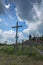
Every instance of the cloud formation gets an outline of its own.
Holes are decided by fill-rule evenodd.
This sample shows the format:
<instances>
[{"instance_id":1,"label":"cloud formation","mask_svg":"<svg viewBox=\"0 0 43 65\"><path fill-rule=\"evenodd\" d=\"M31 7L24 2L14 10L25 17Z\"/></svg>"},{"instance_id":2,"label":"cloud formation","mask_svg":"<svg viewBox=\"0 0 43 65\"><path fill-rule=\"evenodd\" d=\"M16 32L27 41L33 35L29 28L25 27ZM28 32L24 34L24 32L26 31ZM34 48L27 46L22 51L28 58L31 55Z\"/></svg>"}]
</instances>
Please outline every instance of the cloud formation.
<instances>
[{"instance_id":1,"label":"cloud formation","mask_svg":"<svg viewBox=\"0 0 43 65\"><path fill-rule=\"evenodd\" d=\"M13 11L11 10L12 8L9 7L12 7L11 4L15 2L15 5L16 5L15 11L16 10L16 15L17 17L21 22L22 20L26 22L26 24L28 26L28 28L24 30L23 30L23 33L22 32L19 32L20 34L18 34L19 35L19 40L20 40L20 36L23 37L21 39L24 39L24 38L26 39L25 36L23 35L23 33L26 33L26 36L27 34L35 34L35 33L38 33L38 34L43 34L43 0L6 0L9 1L7 3L4 3L4 0L0 0L0 14L3 14L5 12L5 9L7 11L8 9L9 13L11 13L9 16L10 18L12 18L12 16L15 13L14 9ZM5 40L10 41L11 43L12 39L14 40L15 34L14 33L16 32L10 30L10 31L2 31L2 30L0 31L0 40L2 39L3 40L3 43ZM13 34L14 34L14 37L13 37ZM12 37L10 38L10 36ZM7 12L8 15L8 12ZM5 5L5 4L7 4ZM6 8L6 9L5 8ZM12 13L13 13L13 14ZM11 15L12 14L12 15ZM11 16L10 15L11 15ZM1 20L1 19L0 19ZM7 34L7 35L6 34ZM3 39L4 39L4 40Z\"/></svg>"},{"instance_id":2,"label":"cloud formation","mask_svg":"<svg viewBox=\"0 0 43 65\"><path fill-rule=\"evenodd\" d=\"M15 43L15 38L16 32L12 30L6 31L4 31L0 29L0 43L5 43L6 40L8 44L9 42L10 44ZM22 32L18 32L18 37L19 35L18 42L21 42L23 39L26 40L26 38L23 34Z\"/></svg>"},{"instance_id":3,"label":"cloud formation","mask_svg":"<svg viewBox=\"0 0 43 65\"><path fill-rule=\"evenodd\" d=\"M16 12L17 16L20 21L22 20L26 21L26 23L28 26L28 28L23 31L27 32L29 35L29 33L34 34L38 32L38 33L43 34L43 0L24 0L26 1L22 0L15 0L16 4Z\"/></svg>"},{"instance_id":4,"label":"cloud formation","mask_svg":"<svg viewBox=\"0 0 43 65\"><path fill-rule=\"evenodd\" d=\"M16 10L17 16L23 20L28 20L32 21L33 20L34 22L36 17L37 20L38 18L38 17L35 10L34 5L35 7L37 4L38 8L40 4L41 6L41 1L43 0L24 0L26 1L22 0L15 0L17 10L16 8ZM34 18L34 17L35 17L35 18Z\"/></svg>"}]
</instances>

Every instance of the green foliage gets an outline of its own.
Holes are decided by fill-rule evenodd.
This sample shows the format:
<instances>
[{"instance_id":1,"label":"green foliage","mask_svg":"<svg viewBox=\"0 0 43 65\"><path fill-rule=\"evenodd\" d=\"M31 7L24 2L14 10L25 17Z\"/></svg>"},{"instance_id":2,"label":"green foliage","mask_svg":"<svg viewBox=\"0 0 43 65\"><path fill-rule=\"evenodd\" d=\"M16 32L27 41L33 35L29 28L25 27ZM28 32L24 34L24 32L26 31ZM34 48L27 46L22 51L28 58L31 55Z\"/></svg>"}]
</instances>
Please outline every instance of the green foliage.
<instances>
[{"instance_id":1,"label":"green foliage","mask_svg":"<svg viewBox=\"0 0 43 65\"><path fill-rule=\"evenodd\" d=\"M5 54L3 53L8 54L14 54L14 50L15 50L13 46L0 46L0 53L1 53Z\"/></svg>"},{"instance_id":2,"label":"green foliage","mask_svg":"<svg viewBox=\"0 0 43 65\"><path fill-rule=\"evenodd\" d=\"M38 45L37 48L43 51L43 45Z\"/></svg>"},{"instance_id":3,"label":"green foliage","mask_svg":"<svg viewBox=\"0 0 43 65\"><path fill-rule=\"evenodd\" d=\"M25 55L29 57L31 56L32 57L38 60L38 59L43 60L43 56L41 56L41 54L35 49L31 47L27 46L25 46L22 50L22 46L19 46L17 51L16 52L13 46L0 46L0 54L2 54L13 55L18 56ZM30 54L31 54L31 55L30 56Z\"/></svg>"},{"instance_id":4,"label":"green foliage","mask_svg":"<svg viewBox=\"0 0 43 65\"><path fill-rule=\"evenodd\" d=\"M32 57L37 60L43 60L43 56L37 51L38 50L32 49Z\"/></svg>"}]
</instances>

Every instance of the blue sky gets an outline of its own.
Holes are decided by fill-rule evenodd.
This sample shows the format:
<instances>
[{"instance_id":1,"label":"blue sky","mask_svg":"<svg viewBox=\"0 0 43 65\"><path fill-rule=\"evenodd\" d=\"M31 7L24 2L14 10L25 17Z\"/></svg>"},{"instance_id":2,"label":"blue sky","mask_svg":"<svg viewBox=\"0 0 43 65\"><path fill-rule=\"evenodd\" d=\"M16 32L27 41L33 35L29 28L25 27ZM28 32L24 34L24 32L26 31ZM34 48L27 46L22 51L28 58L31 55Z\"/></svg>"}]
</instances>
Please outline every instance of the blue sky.
<instances>
[{"instance_id":1,"label":"blue sky","mask_svg":"<svg viewBox=\"0 0 43 65\"><path fill-rule=\"evenodd\" d=\"M16 29L11 29L13 28L11 27L16 25L16 22L17 20L19 25L23 25L23 27L21 28L19 28L18 32L19 40L17 41L22 41L23 38L24 40L28 39L29 34L34 35L42 35L43 33L43 0L0 0L0 42L4 43L6 41L9 43L14 43L15 41L15 33ZM13 34L14 34L14 35L13 36ZM10 38L10 36L11 36L11 37Z\"/></svg>"},{"instance_id":2,"label":"blue sky","mask_svg":"<svg viewBox=\"0 0 43 65\"><path fill-rule=\"evenodd\" d=\"M12 2L9 7L8 4L9 6L9 4L8 0L5 0L4 4L5 3L6 10L5 8L5 14L4 15L0 15L0 17L2 20L2 22L0 22L1 26L0 24L0 29L5 30L9 30L13 28L11 27L16 25L16 22L17 20L19 25L23 25L23 29L22 27L19 31L21 30L21 31L27 27L26 23L24 21L20 22L17 17L16 14L15 8L16 8L15 2ZM8 8L7 10L7 5L8 7Z\"/></svg>"}]
</instances>

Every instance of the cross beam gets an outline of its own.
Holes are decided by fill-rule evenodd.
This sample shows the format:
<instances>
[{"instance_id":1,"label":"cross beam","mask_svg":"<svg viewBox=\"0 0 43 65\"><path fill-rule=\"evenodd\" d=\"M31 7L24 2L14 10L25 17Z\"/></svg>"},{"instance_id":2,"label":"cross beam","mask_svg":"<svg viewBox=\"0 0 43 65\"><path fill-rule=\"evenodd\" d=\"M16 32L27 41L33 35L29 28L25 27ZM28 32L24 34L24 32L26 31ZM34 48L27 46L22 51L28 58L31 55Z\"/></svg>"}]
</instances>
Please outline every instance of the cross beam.
<instances>
[{"instance_id":1,"label":"cross beam","mask_svg":"<svg viewBox=\"0 0 43 65\"><path fill-rule=\"evenodd\" d=\"M18 35L18 28L23 26L21 24L19 27L18 22L16 22L16 26L12 26L12 28L16 28L16 45L17 47Z\"/></svg>"}]
</instances>

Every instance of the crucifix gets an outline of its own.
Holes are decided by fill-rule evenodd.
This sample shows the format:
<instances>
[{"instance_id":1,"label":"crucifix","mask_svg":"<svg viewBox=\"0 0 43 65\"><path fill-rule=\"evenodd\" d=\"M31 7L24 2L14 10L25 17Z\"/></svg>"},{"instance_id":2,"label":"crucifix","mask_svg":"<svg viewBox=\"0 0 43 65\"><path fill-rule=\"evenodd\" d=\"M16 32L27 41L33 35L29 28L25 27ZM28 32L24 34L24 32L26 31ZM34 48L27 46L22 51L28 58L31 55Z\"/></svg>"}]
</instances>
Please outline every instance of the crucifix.
<instances>
[{"instance_id":1,"label":"crucifix","mask_svg":"<svg viewBox=\"0 0 43 65\"><path fill-rule=\"evenodd\" d=\"M12 28L16 28L16 46L17 48L18 36L18 28L23 26L21 24L19 27L18 22L16 22L16 26L12 26Z\"/></svg>"}]
</instances>

